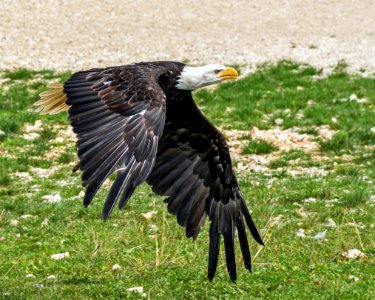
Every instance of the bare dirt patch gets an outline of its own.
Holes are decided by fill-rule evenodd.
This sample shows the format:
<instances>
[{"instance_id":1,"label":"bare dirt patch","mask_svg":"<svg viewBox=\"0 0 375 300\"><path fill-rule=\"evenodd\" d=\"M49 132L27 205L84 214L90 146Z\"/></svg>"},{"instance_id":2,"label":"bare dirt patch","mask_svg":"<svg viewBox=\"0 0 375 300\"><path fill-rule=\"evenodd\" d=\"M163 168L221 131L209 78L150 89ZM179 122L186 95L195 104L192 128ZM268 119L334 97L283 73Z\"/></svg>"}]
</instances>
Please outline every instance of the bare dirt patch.
<instances>
[{"instance_id":1,"label":"bare dirt patch","mask_svg":"<svg viewBox=\"0 0 375 300\"><path fill-rule=\"evenodd\" d=\"M3 0L1 4L0 17L0 69L10 69L20 67L35 69L79 70L94 67L118 65L139 61L166 60L189 61L194 64L219 62L224 63L247 64L249 69L256 64L268 61L275 61L286 58L309 63L320 68L330 68L343 58L354 70L375 68L375 2L371 0L355 1L349 0L333 1L327 0L307 1L297 0L293 1L229 0L201 1L181 0L145 1L102 0L87 5L87 1Z\"/></svg>"},{"instance_id":2,"label":"bare dirt patch","mask_svg":"<svg viewBox=\"0 0 375 300\"><path fill-rule=\"evenodd\" d=\"M281 158L281 151L286 152L292 150L301 150L307 153L310 153L314 161L322 161L330 159L321 155L319 151L319 143L315 141L316 136L304 133L299 133L300 128L291 128L284 130L278 127L266 130L261 130L254 126L250 131L232 130L223 130L227 138L231 151L232 158L237 162L237 171L269 172L270 170L268 166L270 162ZM248 142L244 137L250 137L254 139L263 139L277 146L280 150L267 154L256 154L246 155L241 152ZM291 176L303 175L318 176L323 176L327 174L327 171L316 167L310 167L308 168L300 166L297 161L285 170ZM322 126L317 128L321 138L326 139L330 139L334 132L327 126Z\"/></svg>"}]
</instances>

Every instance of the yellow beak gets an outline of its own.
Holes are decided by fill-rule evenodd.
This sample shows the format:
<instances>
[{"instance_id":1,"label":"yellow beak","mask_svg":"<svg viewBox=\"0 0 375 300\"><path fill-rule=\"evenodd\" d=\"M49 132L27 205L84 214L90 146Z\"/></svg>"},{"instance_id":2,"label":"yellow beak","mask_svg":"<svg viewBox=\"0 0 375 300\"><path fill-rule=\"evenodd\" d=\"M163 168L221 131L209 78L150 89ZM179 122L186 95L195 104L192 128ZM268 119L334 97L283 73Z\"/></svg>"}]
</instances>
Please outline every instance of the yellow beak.
<instances>
[{"instance_id":1,"label":"yellow beak","mask_svg":"<svg viewBox=\"0 0 375 300\"><path fill-rule=\"evenodd\" d=\"M236 79L239 75L236 69L229 67L226 68L218 73L217 76L218 77L222 79Z\"/></svg>"}]
</instances>

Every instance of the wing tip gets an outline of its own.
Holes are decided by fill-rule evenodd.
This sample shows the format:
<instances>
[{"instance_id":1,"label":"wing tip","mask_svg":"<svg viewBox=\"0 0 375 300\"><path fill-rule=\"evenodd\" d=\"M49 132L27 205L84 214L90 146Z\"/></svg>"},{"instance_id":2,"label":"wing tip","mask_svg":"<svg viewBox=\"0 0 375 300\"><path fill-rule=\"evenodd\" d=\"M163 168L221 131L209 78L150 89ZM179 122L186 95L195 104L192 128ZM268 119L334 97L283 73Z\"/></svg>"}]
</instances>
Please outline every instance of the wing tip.
<instances>
[{"instance_id":1,"label":"wing tip","mask_svg":"<svg viewBox=\"0 0 375 300\"><path fill-rule=\"evenodd\" d=\"M103 210L102 215L102 221L104 222L108 220L110 213L111 212L107 212Z\"/></svg>"},{"instance_id":2,"label":"wing tip","mask_svg":"<svg viewBox=\"0 0 375 300\"><path fill-rule=\"evenodd\" d=\"M237 276L236 272L233 276L230 272L229 274L230 278L232 282L232 283L236 283L237 280Z\"/></svg>"}]
</instances>

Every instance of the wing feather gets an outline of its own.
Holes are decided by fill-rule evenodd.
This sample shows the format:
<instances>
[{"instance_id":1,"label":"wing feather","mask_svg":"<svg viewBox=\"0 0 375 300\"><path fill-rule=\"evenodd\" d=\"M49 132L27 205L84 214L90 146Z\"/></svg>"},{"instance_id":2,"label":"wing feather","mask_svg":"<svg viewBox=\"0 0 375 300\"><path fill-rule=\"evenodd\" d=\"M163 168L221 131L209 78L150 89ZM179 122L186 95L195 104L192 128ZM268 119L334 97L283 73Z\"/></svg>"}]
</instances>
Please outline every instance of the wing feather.
<instances>
[{"instance_id":1,"label":"wing feather","mask_svg":"<svg viewBox=\"0 0 375 300\"><path fill-rule=\"evenodd\" d=\"M236 280L236 266L234 246L234 234L237 226L241 250L246 268L250 270L251 262L249 246L243 222L244 217L255 240L262 244L260 236L252 220L241 193L235 176L232 169L230 156L228 147L222 134L208 122L193 101L190 93L185 93L185 98L177 103L167 103L167 112L165 128L160 140L155 165L147 181L151 185L154 192L161 195L167 196L168 211L177 216L178 223L186 228L186 236L196 238L207 216L211 222L208 271L208 276L211 281L216 273L220 244L220 237L223 235L227 269L232 281Z\"/></svg>"},{"instance_id":2,"label":"wing feather","mask_svg":"<svg viewBox=\"0 0 375 300\"><path fill-rule=\"evenodd\" d=\"M117 176L111 187L103 208L103 219L107 219L119 199L119 208L123 207L136 187L146 180L154 165L158 142L164 126L165 118L165 104L166 96L157 81L157 74L150 74L153 70L145 66L141 66L135 70L129 66L102 69L95 69L74 74L64 85L64 94L67 98L66 104L70 105L69 116L74 131L78 138L77 145L80 167L83 172L82 178L86 191L84 199L84 206L89 205L99 189L110 174L117 171Z\"/></svg>"}]
</instances>

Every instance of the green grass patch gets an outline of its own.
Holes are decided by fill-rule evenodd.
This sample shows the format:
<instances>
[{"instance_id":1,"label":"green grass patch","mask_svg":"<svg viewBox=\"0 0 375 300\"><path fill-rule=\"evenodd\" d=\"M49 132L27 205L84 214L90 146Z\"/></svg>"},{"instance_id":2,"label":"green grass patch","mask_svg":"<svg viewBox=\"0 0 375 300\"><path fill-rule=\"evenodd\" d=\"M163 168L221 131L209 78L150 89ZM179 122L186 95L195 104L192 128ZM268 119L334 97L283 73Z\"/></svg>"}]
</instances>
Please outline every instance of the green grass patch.
<instances>
[{"instance_id":1,"label":"green grass patch","mask_svg":"<svg viewBox=\"0 0 375 300\"><path fill-rule=\"evenodd\" d=\"M247 144L243 149L242 153L245 154L267 154L277 150L278 148L274 145L271 143L261 139L252 139L247 142Z\"/></svg>"},{"instance_id":2,"label":"green grass patch","mask_svg":"<svg viewBox=\"0 0 375 300\"><path fill-rule=\"evenodd\" d=\"M149 299L370 299L375 293L375 236L373 227L375 211L373 202L375 181L375 135L371 130L375 116L375 79L347 73L345 64L340 62L331 76L321 77L321 71L310 66L284 61L274 65L263 65L253 74L240 80L221 85L216 90L202 89L193 94L210 120L221 127L250 131L253 126L263 129L274 128L276 118L283 118L282 128L298 127L305 133L315 135L321 146L321 152L310 152L299 150L281 151L268 142L245 137L247 143L243 153L263 155L272 152L279 158L270 162L266 172L240 172L237 178L266 244L264 248L250 241L253 258L253 270L251 274L244 269L238 245L236 251L239 278L236 284L231 283L226 272L224 251L220 252L217 275L212 283L206 279L209 234L207 224L195 243L186 239L184 231L167 211L162 198L155 195L146 184L138 188L128 205L121 211L115 210L108 222L101 222L101 209L108 190L108 185L101 189L90 207L85 209L79 195L83 190L79 172L71 173L77 159L73 141L57 142L58 132L68 126L67 114L41 116L32 111L32 104L50 82L63 82L70 73L57 74L53 72L24 70L4 71L2 76L7 79L0 86L0 273L0 299L140 299L141 295L127 291L129 287L142 286ZM42 121L41 128L36 131L39 136L31 140L25 139L25 123L34 124L37 119ZM326 171L325 175L304 174L290 175L288 168L319 168ZM327 125L336 132L331 140L323 140L317 127L322 125ZM345 259L342 254L352 248L360 249L366 256L356 259ZM57 193L62 197L60 203L49 203L42 197ZM51 260L51 254L69 252L70 257L59 261ZM313 236L327 229L325 240L317 240ZM152 219L146 220L141 213L156 211ZM326 227L328 219L333 219L337 227ZM305 230L306 238L295 235L301 229ZM112 270L113 264L120 264L121 270Z\"/></svg>"}]
</instances>

